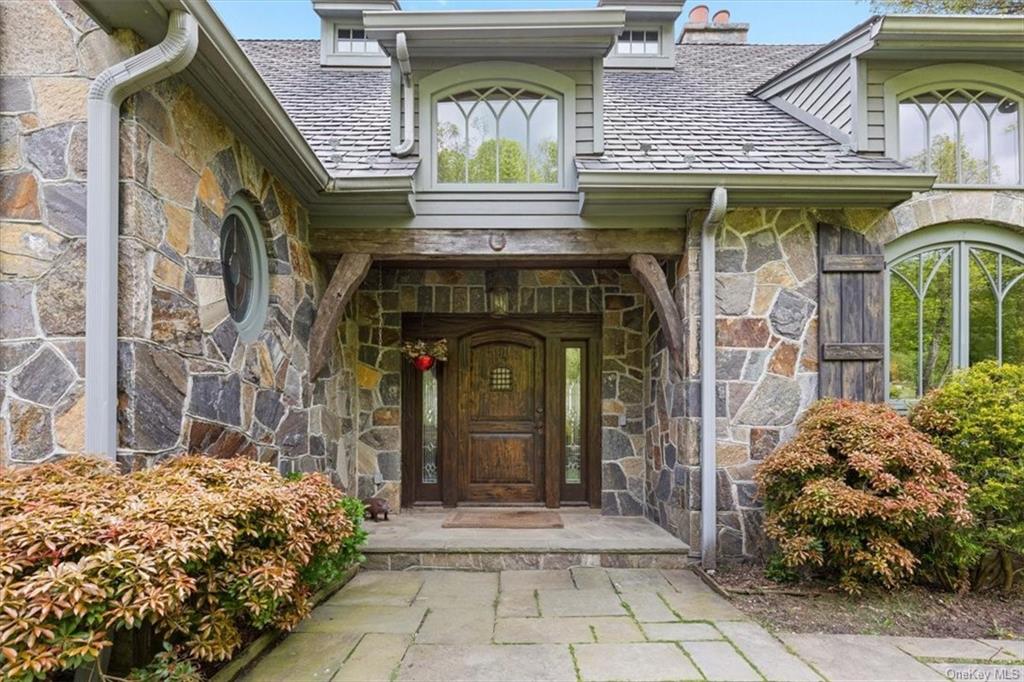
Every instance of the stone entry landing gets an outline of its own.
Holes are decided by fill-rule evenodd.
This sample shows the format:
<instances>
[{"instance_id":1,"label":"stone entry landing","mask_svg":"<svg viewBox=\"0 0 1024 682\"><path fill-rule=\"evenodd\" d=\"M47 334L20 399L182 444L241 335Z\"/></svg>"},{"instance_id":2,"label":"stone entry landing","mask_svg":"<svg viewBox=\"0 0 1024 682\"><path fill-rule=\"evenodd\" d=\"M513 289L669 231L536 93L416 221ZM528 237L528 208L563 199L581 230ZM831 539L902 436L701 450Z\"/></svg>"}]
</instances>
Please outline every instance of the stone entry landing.
<instances>
[{"instance_id":1,"label":"stone entry landing","mask_svg":"<svg viewBox=\"0 0 1024 682\"><path fill-rule=\"evenodd\" d=\"M689 546L645 518L602 516L598 510L566 508L558 509L564 528L512 529L442 528L452 510L436 508L427 510L404 510L386 522L365 522L370 536L364 552L367 558L366 569L403 570L416 567L473 570L532 569L562 569L574 566L597 566L631 568L682 568L690 563ZM471 512L473 507L459 507Z\"/></svg>"}]
</instances>

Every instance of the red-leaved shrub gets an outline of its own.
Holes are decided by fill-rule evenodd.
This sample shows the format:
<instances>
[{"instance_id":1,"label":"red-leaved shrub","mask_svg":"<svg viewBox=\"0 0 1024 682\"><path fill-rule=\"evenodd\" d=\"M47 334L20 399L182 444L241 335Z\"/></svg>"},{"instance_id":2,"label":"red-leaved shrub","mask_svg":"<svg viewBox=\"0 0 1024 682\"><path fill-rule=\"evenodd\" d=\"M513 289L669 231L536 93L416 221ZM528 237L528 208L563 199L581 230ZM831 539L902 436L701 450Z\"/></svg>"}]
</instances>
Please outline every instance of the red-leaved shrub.
<instances>
[{"instance_id":1,"label":"red-leaved shrub","mask_svg":"<svg viewBox=\"0 0 1024 682\"><path fill-rule=\"evenodd\" d=\"M244 633L268 627L289 629L308 612L312 584L303 579L306 568L339 553L354 527L342 508L342 494L319 474L288 481L271 467L244 459L221 460L189 456L143 471L121 476L109 463L78 456L0 476L0 679L32 679L94 660L118 631L148 624L186 658L208 661L227 660L241 643Z\"/></svg>"},{"instance_id":2,"label":"red-leaved shrub","mask_svg":"<svg viewBox=\"0 0 1024 682\"><path fill-rule=\"evenodd\" d=\"M880 583L891 588L911 577L920 562L919 552L941 528L968 524L965 483L952 472L952 460L936 448L903 417L883 405L844 401L824 400L809 408L795 437L767 457L755 476L765 503L767 535L777 542L784 566L837 579L846 591L857 592L864 583Z\"/></svg>"}]
</instances>

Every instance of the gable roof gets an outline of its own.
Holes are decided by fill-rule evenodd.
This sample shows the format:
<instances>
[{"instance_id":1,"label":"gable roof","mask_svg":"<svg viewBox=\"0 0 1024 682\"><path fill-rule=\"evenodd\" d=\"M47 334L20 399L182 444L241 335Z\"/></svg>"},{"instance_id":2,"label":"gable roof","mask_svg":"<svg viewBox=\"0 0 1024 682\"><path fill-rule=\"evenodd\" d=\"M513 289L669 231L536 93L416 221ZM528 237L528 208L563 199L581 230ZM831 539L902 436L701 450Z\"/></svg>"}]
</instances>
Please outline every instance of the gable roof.
<instances>
[{"instance_id":1,"label":"gable roof","mask_svg":"<svg viewBox=\"0 0 1024 682\"><path fill-rule=\"evenodd\" d=\"M604 153L598 157L577 157L580 171L642 171L786 173L907 173L910 169L890 159L852 154L845 146L748 92L821 48L817 45L679 44L674 70L604 70ZM414 157L402 159L390 155L391 79L389 69L344 69L320 66L318 40L241 40L240 45L324 165L334 178L373 176L409 176L419 161Z\"/></svg>"}]
</instances>

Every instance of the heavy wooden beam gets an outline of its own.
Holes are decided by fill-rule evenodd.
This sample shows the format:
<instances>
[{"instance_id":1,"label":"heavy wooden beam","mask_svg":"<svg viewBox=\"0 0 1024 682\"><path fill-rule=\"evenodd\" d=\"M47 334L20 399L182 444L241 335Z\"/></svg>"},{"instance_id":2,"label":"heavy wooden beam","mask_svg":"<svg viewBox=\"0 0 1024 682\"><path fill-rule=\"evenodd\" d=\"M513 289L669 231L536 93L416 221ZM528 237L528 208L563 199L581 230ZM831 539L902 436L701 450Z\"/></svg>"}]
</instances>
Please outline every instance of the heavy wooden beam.
<instances>
[{"instance_id":1,"label":"heavy wooden beam","mask_svg":"<svg viewBox=\"0 0 1024 682\"><path fill-rule=\"evenodd\" d=\"M650 299L657 315L667 344L672 367L678 378L682 379L684 375L683 366L683 333L679 311L669 288L665 274L657 260L651 254L634 254L629 259L629 267Z\"/></svg>"},{"instance_id":2,"label":"heavy wooden beam","mask_svg":"<svg viewBox=\"0 0 1024 682\"><path fill-rule=\"evenodd\" d=\"M315 319L310 333L309 350L310 363L309 372L310 382L314 381L327 362L336 332L339 319L349 301L366 276L372 262L372 257L364 253L346 253L340 259L317 310Z\"/></svg>"},{"instance_id":3,"label":"heavy wooden beam","mask_svg":"<svg viewBox=\"0 0 1024 682\"><path fill-rule=\"evenodd\" d=\"M331 254L357 252L371 254L375 260L391 261L428 260L522 259L553 261L571 259L625 260L637 252L663 256L677 256L685 251L685 236L682 230L674 229L428 229L343 229L317 228L310 231L311 249L318 254Z\"/></svg>"}]
</instances>

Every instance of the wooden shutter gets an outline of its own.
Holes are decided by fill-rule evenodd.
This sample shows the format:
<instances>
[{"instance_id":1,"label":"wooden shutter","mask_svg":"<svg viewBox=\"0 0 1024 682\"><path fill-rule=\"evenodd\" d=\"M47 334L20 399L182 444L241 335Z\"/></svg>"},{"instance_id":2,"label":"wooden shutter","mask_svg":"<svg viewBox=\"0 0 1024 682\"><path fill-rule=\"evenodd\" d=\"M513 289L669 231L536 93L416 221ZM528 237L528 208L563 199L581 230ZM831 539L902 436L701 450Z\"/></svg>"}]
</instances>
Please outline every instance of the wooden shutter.
<instances>
[{"instance_id":1,"label":"wooden shutter","mask_svg":"<svg viewBox=\"0 0 1024 682\"><path fill-rule=\"evenodd\" d=\"M821 396L875 402L884 401L885 381L883 364L884 350L884 257L879 246L854 230L825 223L819 223L819 340L821 345L819 359L819 392Z\"/></svg>"}]
</instances>

